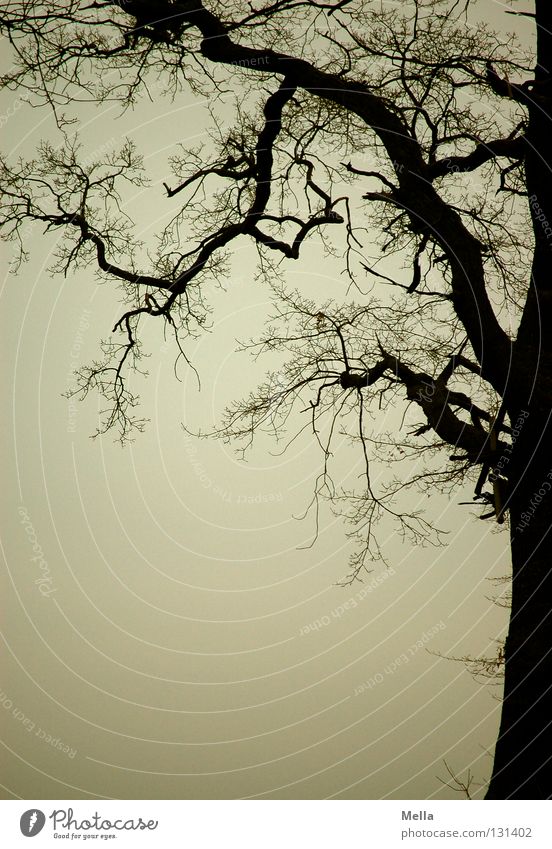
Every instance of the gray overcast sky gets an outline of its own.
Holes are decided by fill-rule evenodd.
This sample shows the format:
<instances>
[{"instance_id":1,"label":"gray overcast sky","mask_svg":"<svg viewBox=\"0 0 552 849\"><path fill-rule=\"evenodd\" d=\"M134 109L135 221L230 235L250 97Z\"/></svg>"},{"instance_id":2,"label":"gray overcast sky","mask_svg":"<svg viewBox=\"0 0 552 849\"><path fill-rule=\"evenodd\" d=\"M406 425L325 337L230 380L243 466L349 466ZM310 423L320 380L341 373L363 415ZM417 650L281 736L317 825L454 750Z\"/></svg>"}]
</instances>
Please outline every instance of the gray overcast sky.
<instances>
[{"instance_id":1,"label":"gray overcast sky","mask_svg":"<svg viewBox=\"0 0 552 849\"><path fill-rule=\"evenodd\" d=\"M189 349L201 375L201 393L191 370L182 370L182 383L173 376L174 353L153 327L147 338L149 379L137 383L148 428L124 451L108 436L91 441L97 418L96 397L74 407L64 396L74 368L91 362L121 311L116 288L98 285L91 270L52 280L46 272L56 240L32 231L32 258L16 277L6 274L2 291L3 390L2 488L3 626L2 732L4 798L455 798L438 780L447 778L443 760L460 776L470 769L479 782L488 778L499 710L498 691L473 680L464 665L438 657L493 654L507 613L487 600L497 589L489 580L508 573L507 534L476 519L461 497L419 497L450 536L446 549L413 547L382 528L390 568L376 564L364 584L340 587L352 548L341 520L324 511L319 538L311 548L314 522L296 520L308 503L322 457L307 434L279 457L274 444L261 439L245 464L224 443L187 438L180 423L195 429L211 427L228 401L247 393L261 377L263 367L236 353L236 340L255 334L267 312L269 293L254 280L254 252L243 244L224 293L214 293L214 328ZM86 153L113 150L126 135L144 152L153 187L128 195L127 206L147 241L168 209L160 183L168 177L167 159L178 141L203 138L205 103L180 96L173 104L156 96L115 122L118 107L83 108L79 115ZM26 106L13 110L13 96L4 99L4 149L27 156L41 137L56 138L51 118ZM343 285L339 266L324 261L313 237L303 260L286 271L287 282L307 292L331 293ZM361 457L343 442L338 458L339 482L353 481L361 470ZM499 4L486 2L484 13L497 16ZM530 21L509 19L530 34Z\"/></svg>"}]
</instances>

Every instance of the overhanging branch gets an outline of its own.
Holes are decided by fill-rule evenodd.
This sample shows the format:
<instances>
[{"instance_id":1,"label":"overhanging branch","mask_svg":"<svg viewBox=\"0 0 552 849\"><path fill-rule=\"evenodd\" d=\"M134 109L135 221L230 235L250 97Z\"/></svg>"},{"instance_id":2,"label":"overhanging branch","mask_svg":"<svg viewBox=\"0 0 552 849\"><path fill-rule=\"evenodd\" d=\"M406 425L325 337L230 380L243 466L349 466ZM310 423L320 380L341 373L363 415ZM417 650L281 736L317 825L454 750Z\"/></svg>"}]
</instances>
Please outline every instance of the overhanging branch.
<instances>
[{"instance_id":1,"label":"overhanging branch","mask_svg":"<svg viewBox=\"0 0 552 849\"><path fill-rule=\"evenodd\" d=\"M187 17L190 24L198 28L202 36L201 51L204 57L215 63L240 66L257 73L271 73L281 75L311 94L337 104L361 118L380 138L395 169L399 186L396 199L408 214L414 227L427 229L446 254L452 269L452 298L455 311L465 328L476 356L481 363L482 375L500 394L504 391L511 352L511 341L498 322L486 290L480 243L464 225L459 214L442 199L431 184L433 177L425 161L419 144L400 115L382 98L373 93L366 84L346 79L339 75L318 70L310 62L268 49L255 49L235 43L229 36L229 30L216 15L197 2Z\"/></svg>"},{"instance_id":2,"label":"overhanging branch","mask_svg":"<svg viewBox=\"0 0 552 849\"><path fill-rule=\"evenodd\" d=\"M524 136L513 138L502 139L478 144L472 152L465 156L454 156L443 158L428 166L430 180L457 172L463 173L474 171L486 162L499 157L505 157L516 160L522 159L525 154L526 146L526 140Z\"/></svg>"}]
</instances>

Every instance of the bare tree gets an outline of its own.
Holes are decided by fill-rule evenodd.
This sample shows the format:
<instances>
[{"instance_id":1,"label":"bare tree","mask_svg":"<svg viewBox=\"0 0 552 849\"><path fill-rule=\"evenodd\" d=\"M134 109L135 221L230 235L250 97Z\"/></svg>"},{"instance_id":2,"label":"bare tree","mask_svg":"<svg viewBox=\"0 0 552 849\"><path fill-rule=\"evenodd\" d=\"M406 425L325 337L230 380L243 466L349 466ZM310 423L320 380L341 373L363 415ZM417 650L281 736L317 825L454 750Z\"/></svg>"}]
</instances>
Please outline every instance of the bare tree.
<instances>
[{"instance_id":1,"label":"bare tree","mask_svg":"<svg viewBox=\"0 0 552 849\"><path fill-rule=\"evenodd\" d=\"M179 356L186 356L186 337L200 332L209 310L208 286L227 270L231 246L245 237L257 245L260 272L275 288L275 315L259 348L289 353L276 388L273 378L229 412L221 433L248 440L259 427L281 428L296 405L310 413L308 424L323 448L324 467L314 496L346 497L363 546L352 566L353 577L377 547L372 528L381 511L392 513L405 531L417 537L435 533L426 519L401 507L401 490L413 485L453 488L467 477L474 479L475 497L500 524L509 516L512 556L512 613L505 649L505 684L501 726L487 798L552 798L552 577L547 549L552 513L550 278L552 199L549 139L552 104L552 7L543 0L509 11L532 17L537 28L532 50L524 51L514 36L497 36L478 16L481 5L473 0L407 0L399 5L363 0L276 0L266 3L209 0L8 2L0 14L0 25L13 50L14 66L1 82L55 112L61 144L43 144L32 161L2 162L2 232L25 252L28 221L42 222L46 233L63 231L54 266L61 274L95 262L100 278L122 284L127 304L100 361L80 373L79 391L100 390L108 400L101 431L116 426L123 440L144 423L133 414L136 400L125 382L129 370L139 366L139 331L144 320L159 319L174 336ZM83 163L71 124L73 103L83 100L137 102L155 80L174 97L183 89L210 94L213 125L210 146L182 150L172 158L173 176L164 187L175 214L152 255L143 256L120 200L125 181L144 181L141 158L130 143L103 161ZM298 260L312 232L342 261L347 286L328 303L315 303L277 283L290 260ZM343 416L352 416L367 468L361 492L335 492L327 467L332 437ZM428 455L427 470L410 480L392 479L378 492L370 481L370 458ZM373 436L369 419L380 407L405 405L414 403L421 419L410 433ZM229 126L216 96L235 92L234 122Z\"/></svg>"}]
</instances>

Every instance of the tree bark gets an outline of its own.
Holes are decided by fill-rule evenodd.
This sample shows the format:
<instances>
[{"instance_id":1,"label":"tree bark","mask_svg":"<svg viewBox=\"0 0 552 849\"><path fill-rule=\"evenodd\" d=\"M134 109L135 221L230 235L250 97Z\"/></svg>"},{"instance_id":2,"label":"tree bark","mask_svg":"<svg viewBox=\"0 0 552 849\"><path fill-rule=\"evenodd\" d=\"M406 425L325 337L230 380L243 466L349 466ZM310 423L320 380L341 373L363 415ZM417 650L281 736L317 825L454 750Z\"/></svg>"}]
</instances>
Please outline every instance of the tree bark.
<instances>
[{"instance_id":1,"label":"tree bark","mask_svg":"<svg viewBox=\"0 0 552 849\"><path fill-rule=\"evenodd\" d=\"M510 626L505 648L505 687L500 729L487 799L552 799L552 575L550 550L552 539L552 279L550 272L552 257L552 173L550 149L550 131L552 124L552 6L548 0L536 0L537 60L533 84L528 98L529 124L527 132L526 181L535 239L535 247L529 291L513 352L511 379L504 397L515 434L509 470L512 568L512 605Z\"/></svg>"},{"instance_id":2,"label":"tree bark","mask_svg":"<svg viewBox=\"0 0 552 849\"><path fill-rule=\"evenodd\" d=\"M549 447L552 436L552 425L537 420L536 411L530 412L521 428L520 447L512 461L522 474L510 501L512 568L512 604L510 625L505 647L505 685L499 736L496 747L493 772L486 799L551 799L552 795L552 573L551 565L552 521L552 455Z\"/></svg>"}]
</instances>

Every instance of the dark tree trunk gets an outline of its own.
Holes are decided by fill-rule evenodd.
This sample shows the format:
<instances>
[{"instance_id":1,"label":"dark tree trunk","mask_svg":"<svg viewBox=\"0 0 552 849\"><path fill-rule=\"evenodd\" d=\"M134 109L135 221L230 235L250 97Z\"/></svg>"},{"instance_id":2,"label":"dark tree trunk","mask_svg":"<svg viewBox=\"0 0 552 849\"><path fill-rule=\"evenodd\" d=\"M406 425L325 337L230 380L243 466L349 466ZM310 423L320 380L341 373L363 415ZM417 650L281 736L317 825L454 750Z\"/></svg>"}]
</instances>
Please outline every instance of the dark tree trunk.
<instances>
[{"instance_id":1,"label":"dark tree trunk","mask_svg":"<svg viewBox=\"0 0 552 849\"><path fill-rule=\"evenodd\" d=\"M509 381L505 399L514 431L513 451L509 460L512 567L512 605L510 626L505 648L505 687L500 729L488 799L552 799L552 414L552 160L550 144L552 124L552 5L549 0L536 0L537 62L534 85L530 93L526 161L526 180L535 238L535 249L529 293L514 348Z\"/></svg>"},{"instance_id":2,"label":"dark tree trunk","mask_svg":"<svg viewBox=\"0 0 552 849\"><path fill-rule=\"evenodd\" d=\"M552 799L552 477L552 457L549 448L552 432L550 425L539 433L539 425L530 421L531 412L522 427L528 434L521 441L529 450L537 444L540 436L544 436L541 450L537 450L532 461L530 453L519 451L516 460L520 465L526 462L527 469L511 501L512 572L513 576L511 621L505 648L505 687L499 738L497 742L492 780L487 795L487 799Z\"/></svg>"}]
</instances>

